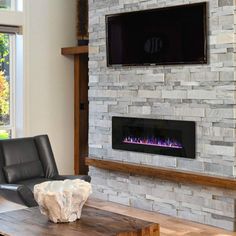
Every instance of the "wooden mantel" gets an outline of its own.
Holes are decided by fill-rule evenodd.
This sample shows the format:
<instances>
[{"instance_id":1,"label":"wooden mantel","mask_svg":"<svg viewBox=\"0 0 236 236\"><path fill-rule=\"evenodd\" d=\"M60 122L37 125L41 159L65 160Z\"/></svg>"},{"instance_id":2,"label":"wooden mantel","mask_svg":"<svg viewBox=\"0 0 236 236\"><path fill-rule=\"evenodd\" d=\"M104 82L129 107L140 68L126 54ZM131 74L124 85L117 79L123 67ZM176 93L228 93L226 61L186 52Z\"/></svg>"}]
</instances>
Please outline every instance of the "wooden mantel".
<instances>
[{"instance_id":1,"label":"wooden mantel","mask_svg":"<svg viewBox=\"0 0 236 236\"><path fill-rule=\"evenodd\" d=\"M136 164L124 162L112 161L101 159L90 158L86 158L86 165L91 166L108 170L116 171L133 174L146 176L155 177L160 179L172 181L182 183L186 183L195 184L203 186L208 186L221 188L232 189L236 189L236 179L232 178L214 176L201 173L191 172L190 171L176 170L171 168L153 167L141 164Z\"/></svg>"},{"instance_id":2,"label":"wooden mantel","mask_svg":"<svg viewBox=\"0 0 236 236\"><path fill-rule=\"evenodd\" d=\"M66 47L61 49L61 54L64 55L73 55L80 54L84 54L88 53L88 46L79 46L75 47Z\"/></svg>"}]
</instances>

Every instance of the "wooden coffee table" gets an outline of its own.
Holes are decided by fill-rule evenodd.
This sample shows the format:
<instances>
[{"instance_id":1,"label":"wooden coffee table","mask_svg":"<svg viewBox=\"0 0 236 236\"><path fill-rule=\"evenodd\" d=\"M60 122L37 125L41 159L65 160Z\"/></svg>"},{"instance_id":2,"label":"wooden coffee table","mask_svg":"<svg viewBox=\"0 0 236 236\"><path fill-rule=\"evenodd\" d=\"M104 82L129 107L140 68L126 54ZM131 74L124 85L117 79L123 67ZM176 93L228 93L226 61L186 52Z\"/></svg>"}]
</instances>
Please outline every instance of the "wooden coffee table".
<instances>
[{"instance_id":1,"label":"wooden coffee table","mask_svg":"<svg viewBox=\"0 0 236 236\"><path fill-rule=\"evenodd\" d=\"M47 217L41 214L38 207L29 208L20 210L3 213L0 214L0 235L9 236L40 236L44 235L59 236L109 236L159 236L159 225L155 223L149 222L126 216L90 207L84 206L82 213L81 219L71 223L62 223L56 224L49 221Z\"/></svg>"}]
</instances>

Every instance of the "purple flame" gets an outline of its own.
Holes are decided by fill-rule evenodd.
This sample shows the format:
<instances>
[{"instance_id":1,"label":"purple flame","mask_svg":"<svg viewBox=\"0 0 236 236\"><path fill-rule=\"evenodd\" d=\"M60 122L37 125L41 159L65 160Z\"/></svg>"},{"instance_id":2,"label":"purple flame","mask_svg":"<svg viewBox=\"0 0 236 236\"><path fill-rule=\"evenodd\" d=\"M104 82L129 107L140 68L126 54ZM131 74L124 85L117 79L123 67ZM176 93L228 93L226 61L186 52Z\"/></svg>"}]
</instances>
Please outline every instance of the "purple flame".
<instances>
[{"instance_id":1,"label":"purple flame","mask_svg":"<svg viewBox=\"0 0 236 236\"><path fill-rule=\"evenodd\" d=\"M174 139L166 138L168 139L161 139L153 137L152 138L134 137L128 136L123 139L123 143L132 144L146 145L151 146L163 147L170 148L181 149L183 148L182 144Z\"/></svg>"}]
</instances>

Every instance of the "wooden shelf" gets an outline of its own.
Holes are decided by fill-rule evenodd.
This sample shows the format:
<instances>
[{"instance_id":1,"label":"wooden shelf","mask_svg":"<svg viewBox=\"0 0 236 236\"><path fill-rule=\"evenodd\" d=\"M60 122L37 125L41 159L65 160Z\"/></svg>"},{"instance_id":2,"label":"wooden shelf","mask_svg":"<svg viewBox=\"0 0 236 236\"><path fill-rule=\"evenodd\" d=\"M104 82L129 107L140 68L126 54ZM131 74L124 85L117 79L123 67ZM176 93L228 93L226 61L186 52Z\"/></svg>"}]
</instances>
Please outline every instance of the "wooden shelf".
<instances>
[{"instance_id":1,"label":"wooden shelf","mask_svg":"<svg viewBox=\"0 0 236 236\"><path fill-rule=\"evenodd\" d=\"M62 48L61 50L61 54L64 55L73 55L80 54L84 54L88 53L88 46L78 46L76 47L70 47Z\"/></svg>"},{"instance_id":2,"label":"wooden shelf","mask_svg":"<svg viewBox=\"0 0 236 236\"><path fill-rule=\"evenodd\" d=\"M108 170L116 171L133 174L146 176L155 177L160 179L172 181L182 183L188 183L195 184L203 186L208 186L221 188L232 189L236 189L236 179L232 178L222 177L213 176L194 172L171 169L172 168L152 167L146 165L127 163L115 161L111 161L100 159L86 158L86 165L91 166Z\"/></svg>"}]
</instances>

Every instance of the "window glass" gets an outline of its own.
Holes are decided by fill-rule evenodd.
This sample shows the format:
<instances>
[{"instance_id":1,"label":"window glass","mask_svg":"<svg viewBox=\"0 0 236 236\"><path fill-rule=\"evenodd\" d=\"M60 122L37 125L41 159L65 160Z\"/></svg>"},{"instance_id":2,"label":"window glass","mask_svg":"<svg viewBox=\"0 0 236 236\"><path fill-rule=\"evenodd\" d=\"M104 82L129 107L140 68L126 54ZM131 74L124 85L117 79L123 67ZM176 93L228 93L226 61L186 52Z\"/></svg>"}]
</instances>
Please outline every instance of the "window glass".
<instances>
[{"instance_id":1,"label":"window glass","mask_svg":"<svg viewBox=\"0 0 236 236\"><path fill-rule=\"evenodd\" d=\"M6 130L8 129L4 130L0 130L0 140L7 139L11 138L12 134L11 136L11 130Z\"/></svg>"},{"instance_id":2,"label":"window glass","mask_svg":"<svg viewBox=\"0 0 236 236\"><path fill-rule=\"evenodd\" d=\"M0 0L0 10L6 10L21 11L23 10L23 0Z\"/></svg>"},{"instance_id":3,"label":"window glass","mask_svg":"<svg viewBox=\"0 0 236 236\"><path fill-rule=\"evenodd\" d=\"M15 36L16 35L12 35L4 33L0 33L0 139L7 138L11 137L12 131L14 127L13 121L14 107L13 103L14 99L13 100L14 94L14 79L12 74L13 68L13 52L14 50L12 41Z\"/></svg>"},{"instance_id":4,"label":"window glass","mask_svg":"<svg viewBox=\"0 0 236 236\"><path fill-rule=\"evenodd\" d=\"M12 0L0 0L0 8L3 9L11 9L12 7Z\"/></svg>"}]
</instances>

